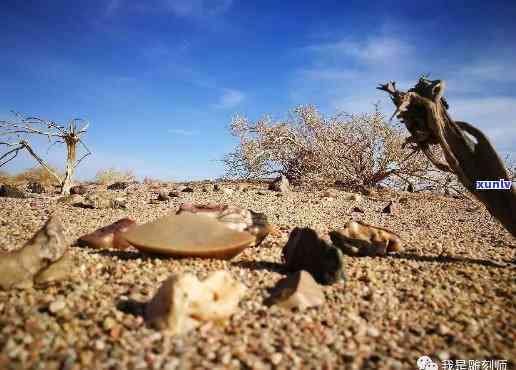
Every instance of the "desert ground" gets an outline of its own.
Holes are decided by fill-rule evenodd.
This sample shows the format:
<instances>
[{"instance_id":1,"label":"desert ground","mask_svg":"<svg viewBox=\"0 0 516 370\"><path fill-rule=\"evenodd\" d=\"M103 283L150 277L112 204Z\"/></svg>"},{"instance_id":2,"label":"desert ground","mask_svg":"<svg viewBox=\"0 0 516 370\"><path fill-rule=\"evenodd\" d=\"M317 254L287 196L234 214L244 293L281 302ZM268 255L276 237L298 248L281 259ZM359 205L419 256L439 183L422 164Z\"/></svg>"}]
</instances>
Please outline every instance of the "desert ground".
<instances>
[{"instance_id":1,"label":"desert ground","mask_svg":"<svg viewBox=\"0 0 516 370\"><path fill-rule=\"evenodd\" d=\"M58 213L66 229L75 266L74 274L68 279L46 288L0 291L0 369L411 369L415 369L417 358L428 355L441 367L445 360L506 360L508 370L516 363L516 241L475 201L422 193L378 191L351 201L342 190L332 200L323 196L324 190L298 190L280 195L259 184L225 185L236 190L231 193L201 189L202 184L193 184L194 191L163 202L154 202L158 190L172 190L179 184L165 183L152 185L136 183L117 193L127 199L127 209L87 209L58 201L59 195L48 193L25 199L0 198L0 251L11 251L21 247L42 225L51 214ZM175 211L184 202L229 204L265 213L269 221L282 231L280 235L267 237L259 247L247 249L231 260L161 258L131 250L97 250L73 245L77 238L125 217L144 223ZM387 228L400 235L404 243L403 251L381 257L345 257L346 282L322 287L327 302L320 307L298 311L263 305L268 291L285 273L280 252L294 227L311 227L323 234L342 226L352 219ZM201 277L221 268L249 287L239 309L224 327L207 323L180 338L147 327L141 316L120 304L125 301L145 302L151 298L162 282L173 273L192 272ZM399 210L391 215L380 211L391 200L399 200ZM90 192L102 189L103 185L89 185ZM56 301L58 309L48 309ZM355 206L364 212L351 212Z\"/></svg>"}]
</instances>

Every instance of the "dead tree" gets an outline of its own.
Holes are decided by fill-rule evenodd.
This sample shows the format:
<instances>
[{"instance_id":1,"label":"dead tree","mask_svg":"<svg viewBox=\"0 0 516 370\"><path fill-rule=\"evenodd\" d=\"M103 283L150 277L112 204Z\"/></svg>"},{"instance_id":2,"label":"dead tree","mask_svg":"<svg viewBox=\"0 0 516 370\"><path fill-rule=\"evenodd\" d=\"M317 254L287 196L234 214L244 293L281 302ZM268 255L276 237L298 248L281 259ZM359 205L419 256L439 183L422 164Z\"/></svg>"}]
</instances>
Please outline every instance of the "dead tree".
<instances>
[{"instance_id":1,"label":"dead tree","mask_svg":"<svg viewBox=\"0 0 516 370\"><path fill-rule=\"evenodd\" d=\"M0 120L0 146L6 147L6 152L0 155L0 167L14 159L20 151L26 150L60 185L62 195L68 195L73 184L73 178L75 170L81 161L91 153L87 146L82 142L81 136L86 133L89 123L81 119L73 119L69 122L67 127L61 125L53 121L46 120L36 117L25 117L18 113L15 113L16 121L8 121ZM67 157L65 171L64 175L60 175L53 170L41 156L37 154L29 140L30 136L42 136L47 137L50 147L56 144L65 144L67 148ZM79 143L86 152L77 161L77 147Z\"/></svg>"},{"instance_id":2,"label":"dead tree","mask_svg":"<svg viewBox=\"0 0 516 370\"><path fill-rule=\"evenodd\" d=\"M388 92L397 109L392 117L396 116L404 123L411 135L404 144L415 143L414 150L421 150L438 169L455 174L464 186L482 202L493 216L499 220L512 235L516 237L516 190L513 182L510 189L497 191L477 189L476 181L496 181L502 179L508 180L510 176L501 159L485 135L478 129L466 122L454 121L447 112L448 104L443 95L445 88L445 82L441 80L432 80L422 77L414 87L405 92L397 90L394 80L377 88ZM429 148L437 144L442 150L446 163L437 159Z\"/></svg>"}]
</instances>

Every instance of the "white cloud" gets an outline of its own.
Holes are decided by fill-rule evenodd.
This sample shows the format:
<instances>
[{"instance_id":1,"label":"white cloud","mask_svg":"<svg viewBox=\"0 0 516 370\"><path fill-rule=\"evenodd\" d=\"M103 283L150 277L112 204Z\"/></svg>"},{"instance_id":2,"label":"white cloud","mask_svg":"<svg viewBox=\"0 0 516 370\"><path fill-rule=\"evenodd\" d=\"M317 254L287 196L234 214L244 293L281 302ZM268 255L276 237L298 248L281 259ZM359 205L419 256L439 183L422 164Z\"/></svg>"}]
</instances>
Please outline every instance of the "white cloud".
<instances>
[{"instance_id":1,"label":"white cloud","mask_svg":"<svg viewBox=\"0 0 516 370\"><path fill-rule=\"evenodd\" d=\"M245 94L239 90L231 89L225 89L222 95L217 103L213 105L214 108L221 109L226 109L233 108L240 104L245 98Z\"/></svg>"},{"instance_id":2,"label":"white cloud","mask_svg":"<svg viewBox=\"0 0 516 370\"><path fill-rule=\"evenodd\" d=\"M463 67L459 72L466 77L473 78L477 80L500 82L509 82L516 81L516 73L513 66L509 64L511 62L498 60L480 60Z\"/></svg>"},{"instance_id":3,"label":"white cloud","mask_svg":"<svg viewBox=\"0 0 516 370\"><path fill-rule=\"evenodd\" d=\"M446 61L446 65L441 65L439 60L429 60L424 57L424 50L416 52L416 45L407 41L404 37L380 36L356 40L346 39L328 43L322 43L304 48L307 63L305 67L296 71L290 95L296 103L303 102L319 104L324 108L330 109L330 115L337 111L352 113L372 112L374 103L380 101L380 108L388 117L394 112L394 107L386 94L375 89L376 85L395 79L399 88L405 90L414 85L421 72L434 72L431 77L445 79L447 83L446 95L450 104L450 114L453 119L469 122L483 131L492 142L501 155L516 151L516 98L505 83L516 80L516 71L509 66L510 60L494 54L488 60L482 54L463 60L459 57L453 61Z\"/></svg>"},{"instance_id":4,"label":"white cloud","mask_svg":"<svg viewBox=\"0 0 516 370\"><path fill-rule=\"evenodd\" d=\"M336 42L310 46L307 49L316 52L322 55L337 55L348 56L369 63L385 62L388 60L396 60L400 57L409 53L411 49L409 45L400 39L393 37L379 36L381 37L373 37L359 41L355 41L347 39L340 40Z\"/></svg>"},{"instance_id":5,"label":"white cloud","mask_svg":"<svg viewBox=\"0 0 516 370\"><path fill-rule=\"evenodd\" d=\"M462 99L456 99L450 102L450 115L454 120L465 121L481 129L494 144L497 149L504 151L516 150L516 98L500 96L502 97L497 97Z\"/></svg>"}]
</instances>

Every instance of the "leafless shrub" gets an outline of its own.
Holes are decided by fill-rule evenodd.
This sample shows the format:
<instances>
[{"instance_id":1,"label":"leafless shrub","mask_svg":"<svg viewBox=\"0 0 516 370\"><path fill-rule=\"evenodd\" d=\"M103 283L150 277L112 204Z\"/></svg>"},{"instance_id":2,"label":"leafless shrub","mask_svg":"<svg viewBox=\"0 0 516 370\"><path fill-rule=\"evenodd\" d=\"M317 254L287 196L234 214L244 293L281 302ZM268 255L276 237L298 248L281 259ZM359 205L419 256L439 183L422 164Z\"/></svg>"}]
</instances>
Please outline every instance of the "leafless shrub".
<instances>
[{"instance_id":1,"label":"leafless shrub","mask_svg":"<svg viewBox=\"0 0 516 370\"><path fill-rule=\"evenodd\" d=\"M310 185L337 183L347 188L356 188L373 186L382 182L388 182L393 186L400 187L410 182L427 175L431 168L420 153L411 151L402 147L403 140L402 129L387 122L381 112L377 109L372 113L355 115L341 114L326 119L312 106L301 106L294 109L289 120L273 122L269 116L254 123L243 117L235 117L230 124L231 134L239 139L239 143L235 151L227 155L224 159L228 176L242 178L260 178L283 174L293 183Z\"/></svg>"},{"instance_id":2,"label":"leafless shrub","mask_svg":"<svg viewBox=\"0 0 516 370\"><path fill-rule=\"evenodd\" d=\"M59 185L55 178L45 169L41 167L36 167L23 171L13 176L14 181L19 182L39 182L43 184L50 185ZM53 171L59 175L62 176L57 169L51 167L52 171Z\"/></svg>"},{"instance_id":3,"label":"leafless shrub","mask_svg":"<svg viewBox=\"0 0 516 370\"><path fill-rule=\"evenodd\" d=\"M71 119L66 127L56 122L36 117L28 117L16 112L14 120L0 120L0 148L4 148L5 152L0 154L0 167L6 164L18 156L20 151L27 151L39 164L51 176L56 180L61 187L61 194L65 195L69 194L73 182L73 178L76 168L84 158L91 154L91 153L81 138L86 132L90 123L81 119ZM36 151L30 141L30 139L37 136L48 138L49 148L56 144L65 144L67 149L67 154L65 170L63 175L58 174ZM77 148L79 143L84 150L84 154L77 160Z\"/></svg>"},{"instance_id":4,"label":"leafless shrub","mask_svg":"<svg viewBox=\"0 0 516 370\"><path fill-rule=\"evenodd\" d=\"M110 184L116 182L132 182L136 180L135 176L131 170L123 171L117 170L113 168L102 170L98 171L95 177L95 182L101 184Z\"/></svg>"}]
</instances>

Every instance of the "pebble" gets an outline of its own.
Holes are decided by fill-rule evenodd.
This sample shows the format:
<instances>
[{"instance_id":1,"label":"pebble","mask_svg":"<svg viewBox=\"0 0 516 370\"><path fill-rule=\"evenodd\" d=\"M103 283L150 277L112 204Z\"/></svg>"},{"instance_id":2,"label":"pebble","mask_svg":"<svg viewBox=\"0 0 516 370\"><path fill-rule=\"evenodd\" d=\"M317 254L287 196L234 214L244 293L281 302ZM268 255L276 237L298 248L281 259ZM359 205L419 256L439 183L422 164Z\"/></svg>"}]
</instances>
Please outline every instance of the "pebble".
<instances>
[{"instance_id":1,"label":"pebble","mask_svg":"<svg viewBox=\"0 0 516 370\"><path fill-rule=\"evenodd\" d=\"M62 299L58 299L50 304L49 307L49 311L52 313L56 313L62 310L66 307L66 302Z\"/></svg>"}]
</instances>

